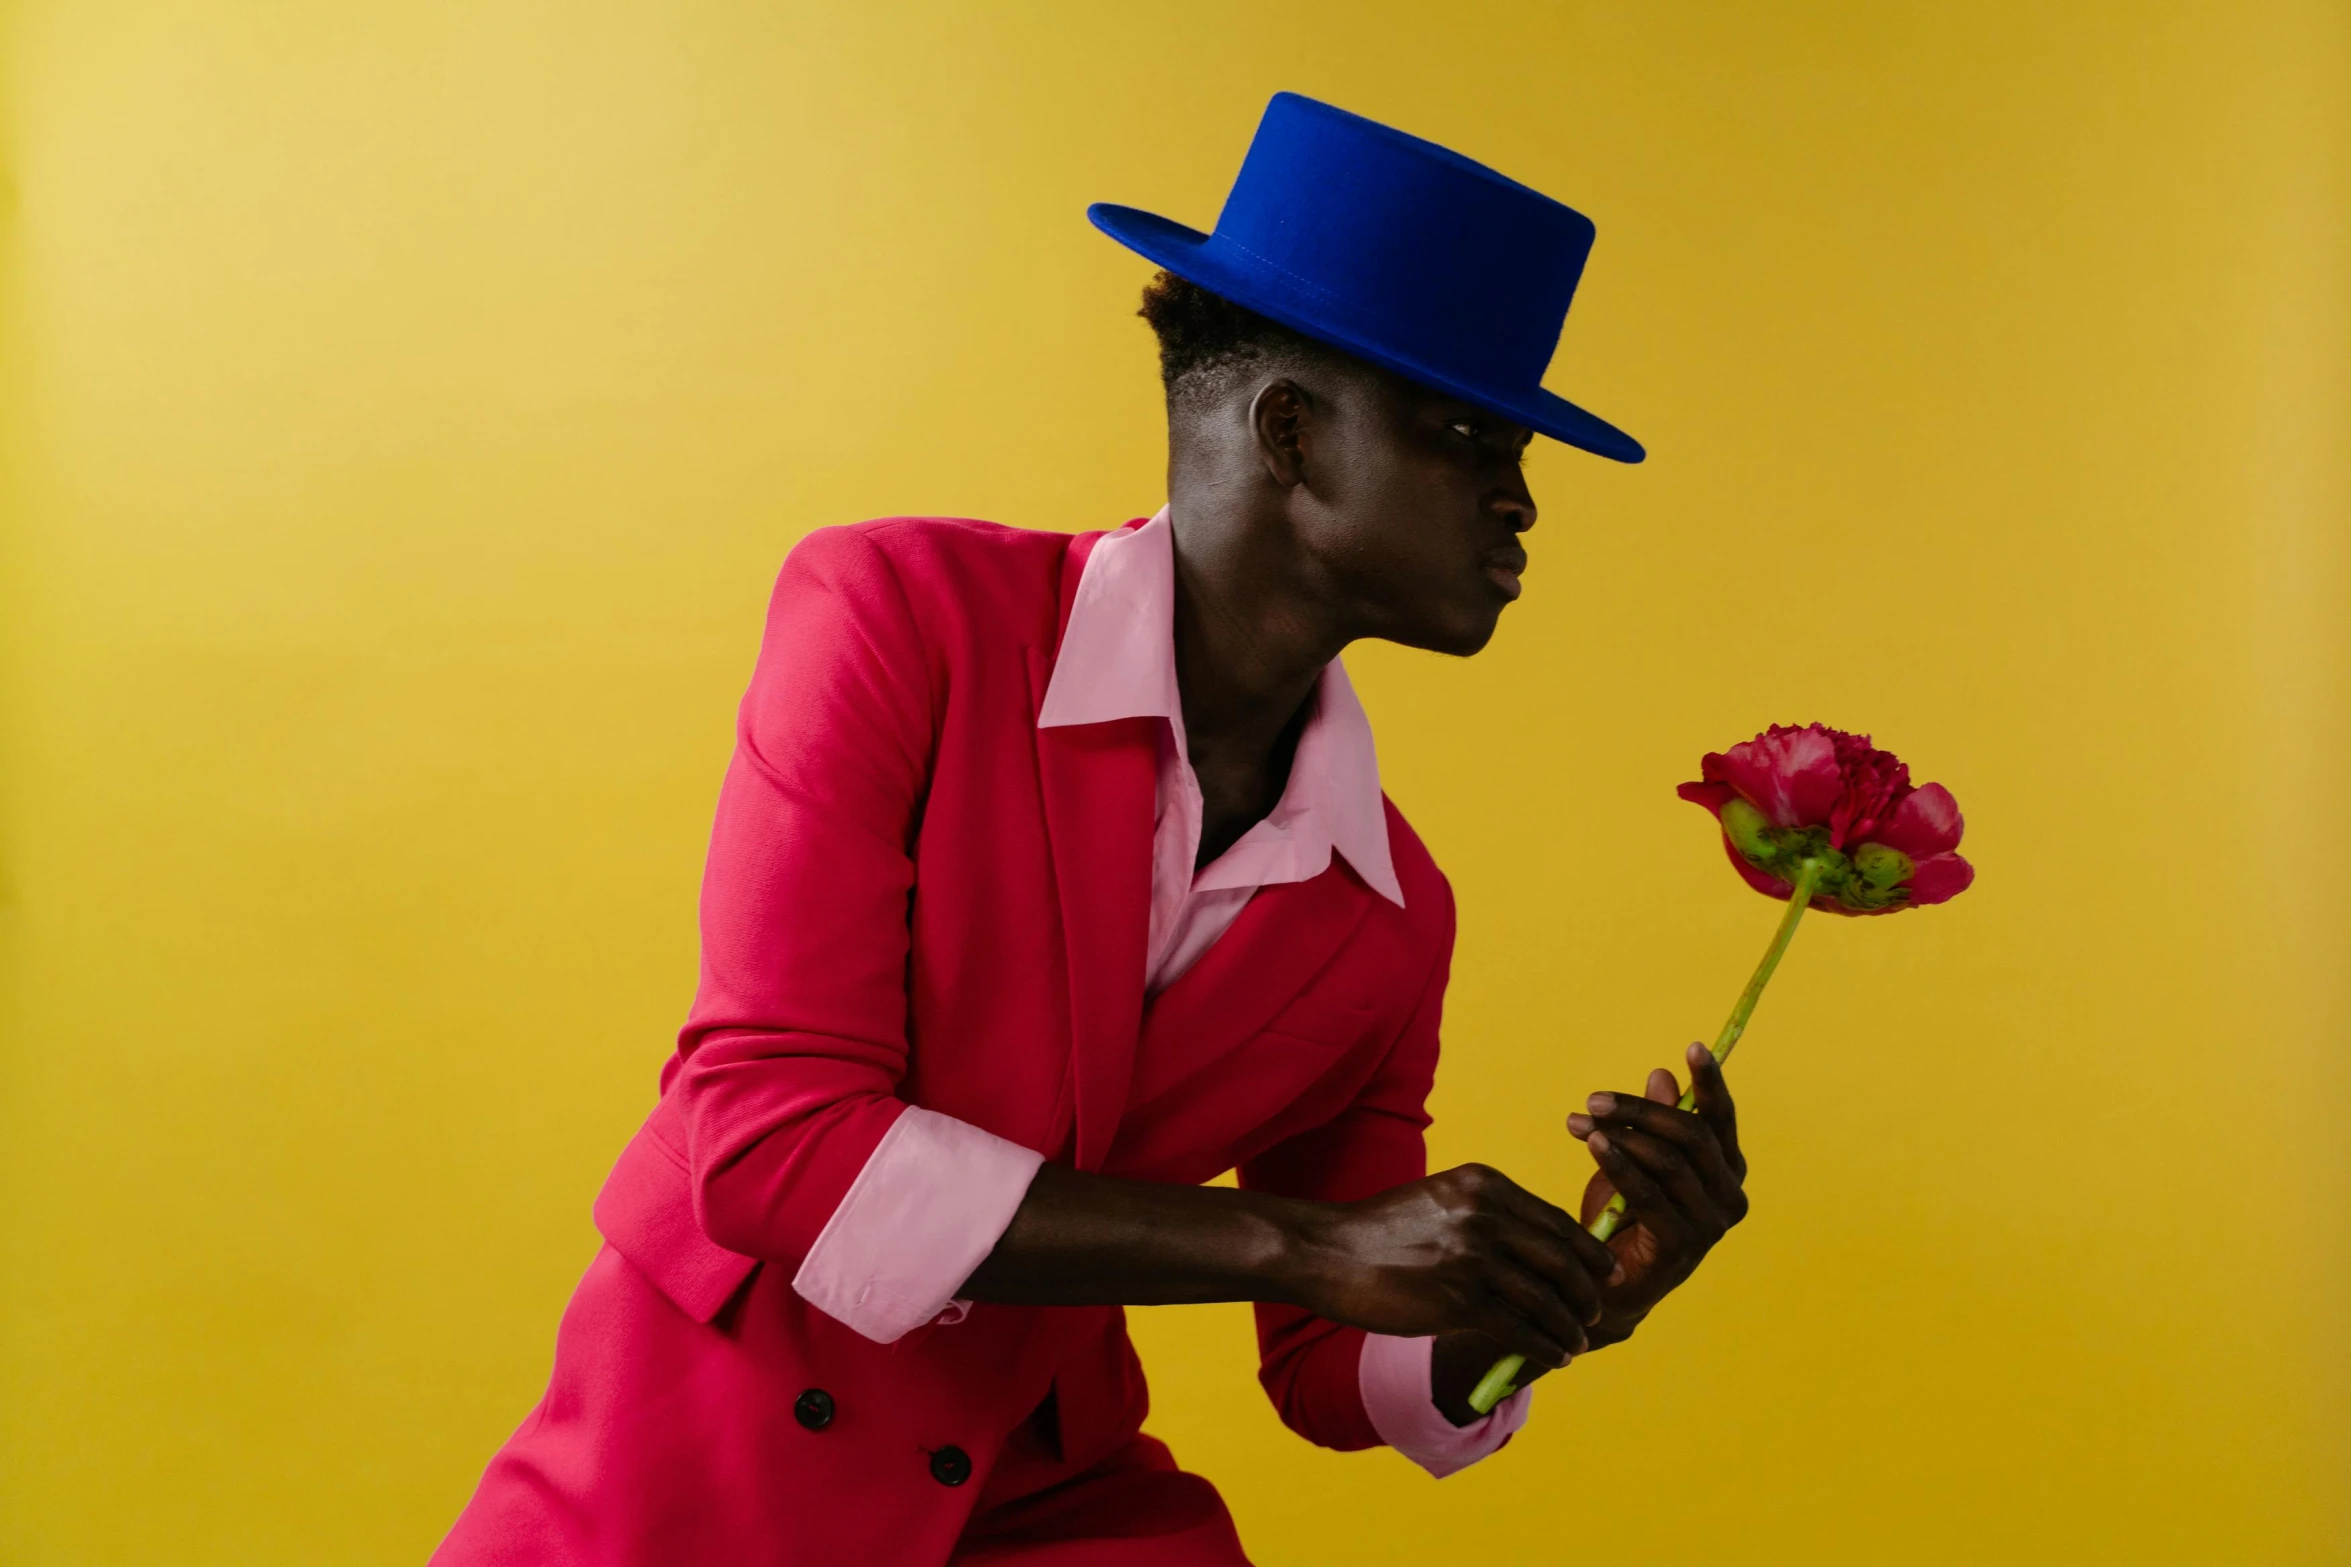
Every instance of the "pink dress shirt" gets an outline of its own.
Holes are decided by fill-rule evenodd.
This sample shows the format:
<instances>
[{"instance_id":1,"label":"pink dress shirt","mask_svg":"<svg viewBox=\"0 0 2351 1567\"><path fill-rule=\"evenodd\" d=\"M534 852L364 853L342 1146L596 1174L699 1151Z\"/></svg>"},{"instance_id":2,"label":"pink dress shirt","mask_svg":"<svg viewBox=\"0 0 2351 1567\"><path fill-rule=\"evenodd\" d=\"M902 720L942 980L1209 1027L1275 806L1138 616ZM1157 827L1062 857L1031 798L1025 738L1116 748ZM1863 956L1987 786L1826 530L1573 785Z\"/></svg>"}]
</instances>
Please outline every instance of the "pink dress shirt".
<instances>
[{"instance_id":1,"label":"pink dress shirt","mask_svg":"<svg viewBox=\"0 0 2351 1567\"><path fill-rule=\"evenodd\" d=\"M1203 824L1203 798L1187 752L1173 650L1174 558L1170 513L1164 508L1147 523L1103 538L1087 560L1040 713L1039 728L1146 716L1164 719L1157 780L1145 992L1154 998L1224 935L1258 887L1314 878L1340 853L1369 887L1401 907L1403 895L1392 864L1370 725L1339 660L1326 665L1276 808L1207 867L1194 871ZM960 1322L969 1306L953 1294L994 1248L1042 1162L1040 1154L961 1121L912 1105L890 1127L823 1228L793 1281L801 1297L869 1338L888 1343L926 1322ZM1430 1394L1431 1339L1366 1336L1357 1374L1366 1413L1384 1441L1440 1478L1489 1455L1525 1422L1532 1390L1522 1390L1469 1427L1455 1427L1436 1409Z\"/></svg>"}]
</instances>

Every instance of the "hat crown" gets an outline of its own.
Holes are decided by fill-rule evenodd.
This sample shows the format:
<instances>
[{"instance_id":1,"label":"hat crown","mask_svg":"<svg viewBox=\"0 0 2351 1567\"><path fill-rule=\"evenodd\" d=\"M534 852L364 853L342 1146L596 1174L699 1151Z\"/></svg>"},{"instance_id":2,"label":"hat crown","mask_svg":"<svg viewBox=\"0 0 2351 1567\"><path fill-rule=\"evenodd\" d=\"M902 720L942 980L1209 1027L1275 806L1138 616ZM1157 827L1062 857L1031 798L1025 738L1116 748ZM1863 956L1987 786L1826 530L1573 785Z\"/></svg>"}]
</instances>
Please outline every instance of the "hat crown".
<instances>
[{"instance_id":1,"label":"hat crown","mask_svg":"<svg viewBox=\"0 0 2351 1567\"><path fill-rule=\"evenodd\" d=\"M1578 212L1451 150L1301 95L1284 92L1272 98L1218 219L1213 239L1281 272L1358 330L1378 333L1409 354L1473 375L1533 387L1549 363L1595 236L1594 224Z\"/></svg>"},{"instance_id":2,"label":"hat crown","mask_svg":"<svg viewBox=\"0 0 2351 1567\"><path fill-rule=\"evenodd\" d=\"M1212 234L1139 209L1111 203L1091 204L1088 219L1112 238L1211 292L1397 375L1614 461L1640 462L1646 451L1631 435L1541 385L1594 239L1594 226L1582 214L1443 147L1296 94L1280 93L1270 102Z\"/></svg>"}]
</instances>

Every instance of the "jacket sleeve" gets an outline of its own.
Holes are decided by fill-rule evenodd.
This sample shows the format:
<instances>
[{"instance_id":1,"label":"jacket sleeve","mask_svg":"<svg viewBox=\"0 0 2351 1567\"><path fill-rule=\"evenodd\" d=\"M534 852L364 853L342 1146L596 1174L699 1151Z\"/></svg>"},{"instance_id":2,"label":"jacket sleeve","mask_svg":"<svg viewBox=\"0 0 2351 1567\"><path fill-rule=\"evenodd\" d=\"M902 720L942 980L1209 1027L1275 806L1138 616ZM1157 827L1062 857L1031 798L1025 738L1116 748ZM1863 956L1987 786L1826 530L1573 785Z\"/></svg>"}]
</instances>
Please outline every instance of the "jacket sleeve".
<instances>
[{"instance_id":1,"label":"jacket sleeve","mask_svg":"<svg viewBox=\"0 0 2351 1567\"><path fill-rule=\"evenodd\" d=\"M1449 887L1441 942L1417 1005L1380 1066L1345 1112L1320 1127L1288 1139L1241 1166L1238 1179L1244 1188L1327 1201L1357 1201L1417 1179L1426 1174L1425 1130L1430 1120L1425 1107L1438 1056L1441 1012L1454 937ZM1260 1381L1287 1426L1319 1445L1345 1450L1381 1445L1383 1438L1367 1412L1358 1373L1366 1334L1287 1305L1262 1302L1255 1307L1261 1358Z\"/></svg>"},{"instance_id":2,"label":"jacket sleeve","mask_svg":"<svg viewBox=\"0 0 2351 1567\"><path fill-rule=\"evenodd\" d=\"M809 535L792 552L779 575L716 816L700 906L702 948L699 990L664 1083L682 1120L695 1220L709 1240L732 1252L793 1266L806 1260L874 1154L911 1108L895 1095L907 1067L907 970L914 842L934 751L942 680L889 560L864 529L828 529ZM856 1255L836 1234L835 1253ZM1009 1186L1016 1206L1026 1178Z\"/></svg>"}]
</instances>

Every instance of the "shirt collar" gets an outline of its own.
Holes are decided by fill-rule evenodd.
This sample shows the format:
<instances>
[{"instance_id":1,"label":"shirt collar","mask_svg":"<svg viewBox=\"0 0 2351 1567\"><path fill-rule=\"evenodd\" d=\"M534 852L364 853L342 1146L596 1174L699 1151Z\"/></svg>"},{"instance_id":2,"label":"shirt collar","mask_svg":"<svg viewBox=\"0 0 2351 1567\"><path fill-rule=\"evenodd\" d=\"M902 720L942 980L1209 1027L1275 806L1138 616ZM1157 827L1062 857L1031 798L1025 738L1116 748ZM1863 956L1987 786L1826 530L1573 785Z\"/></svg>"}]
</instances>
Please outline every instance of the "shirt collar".
<instances>
[{"instance_id":1,"label":"shirt collar","mask_svg":"<svg viewBox=\"0 0 2351 1567\"><path fill-rule=\"evenodd\" d=\"M1185 743L1173 645L1175 575L1171 515L1165 506L1142 527L1118 530L1099 539L1085 565L1040 712L1040 729L1138 717L1157 717L1168 721L1180 751ZM1400 907L1405 899L1394 871L1371 726L1340 660L1334 658L1320 673L1314 709L1300 734L1284 796L1267 819L1289 837L1326 838L1369 886Z\"/></svg>"}]
</instances>

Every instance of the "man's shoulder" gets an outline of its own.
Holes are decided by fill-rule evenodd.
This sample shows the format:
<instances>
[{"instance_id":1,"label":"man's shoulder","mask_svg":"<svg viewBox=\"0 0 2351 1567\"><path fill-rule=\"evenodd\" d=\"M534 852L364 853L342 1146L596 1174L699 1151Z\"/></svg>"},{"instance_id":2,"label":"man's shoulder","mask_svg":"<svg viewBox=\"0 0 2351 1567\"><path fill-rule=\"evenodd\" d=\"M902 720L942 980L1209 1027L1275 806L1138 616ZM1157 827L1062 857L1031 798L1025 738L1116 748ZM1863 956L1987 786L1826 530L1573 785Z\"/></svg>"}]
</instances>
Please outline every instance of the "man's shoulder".
<instances>
[{"instance_id":1,"label":"man's shoulder","mask_svg":"<svg viewBox=\"0 0 2351 1567\"><path fill-rule=\"evenodd\" d=\"M956 580L991 578L1028 581L1043 577L1053 580L1076 535L1045 530L1015 527L974 518L930 516L890 516L814 530L794 547L793 554L871 553L886 561L900 577L916 581L937 578Z\"/></svg>"},{"instance_id":2,"label":"man's shoulder","mask_svg":"<svg viewBox=\"0 0 2351 1567\"><path fill-rule=\"evenodd\" d=\"M769 619L807 615L812 604L828 605L864 625L866 635L907 647L922 646L952 663L1020 647L1052 647L1057 634L1072 551L1088 537L959 517L893 516L816 529L802 537L790 551L779 576Z\"/></svg>"}]
</instances>

